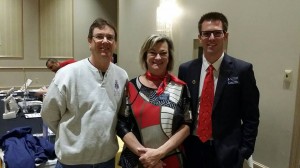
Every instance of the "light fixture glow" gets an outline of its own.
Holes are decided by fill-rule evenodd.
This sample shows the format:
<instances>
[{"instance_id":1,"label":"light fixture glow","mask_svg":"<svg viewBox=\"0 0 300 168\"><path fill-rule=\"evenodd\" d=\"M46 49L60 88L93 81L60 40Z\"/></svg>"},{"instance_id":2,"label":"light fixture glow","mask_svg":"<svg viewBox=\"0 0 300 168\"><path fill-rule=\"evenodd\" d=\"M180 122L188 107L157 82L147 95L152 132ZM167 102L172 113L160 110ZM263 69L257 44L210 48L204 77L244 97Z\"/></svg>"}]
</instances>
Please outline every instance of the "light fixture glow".
<instances>
[{"instance_id":1,"label":"light fixture glow","mask_svg":"<svg viewBox=\"0 0 300 168\"><path fill-rule=\"evenodd\" d=\"M160 4L158 8L157 6L157 16L156 20L157 24L157 32L165 34L171 37L172 35L172 26L174 19L180 15L181 15L182 11L181 10L176 3L176 0L160 0Z\"/></svg>"}]
</instances>

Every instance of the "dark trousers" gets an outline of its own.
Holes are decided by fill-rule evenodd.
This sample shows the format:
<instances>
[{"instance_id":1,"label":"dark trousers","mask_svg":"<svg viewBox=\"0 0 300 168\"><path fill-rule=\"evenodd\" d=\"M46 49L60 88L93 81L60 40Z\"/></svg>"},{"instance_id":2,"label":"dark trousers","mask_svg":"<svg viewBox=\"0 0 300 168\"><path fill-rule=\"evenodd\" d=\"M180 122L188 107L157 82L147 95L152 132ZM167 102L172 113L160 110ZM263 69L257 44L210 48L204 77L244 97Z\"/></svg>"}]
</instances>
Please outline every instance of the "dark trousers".
<instances>
[{"instance_id":1,"label":"dark trousers","mask_svg":"<svg viewBox=\"0 0 300 168\"><path fill-rule=\"evenodd\" d=\"M223 164L217 159L223 156L217 156L215 145L215 143L213 140L202 143L200 139L196 136L190 135L184 142L185 152L187 160L187 165L189 165L185 168L242 168L244 159L240 156L231 156L230 161L225 163L227 164L225 165Z\"/></svg>"},{"instance_id":2,"label":"dark trousers","mask_svg":"<svg viewBox=\"0 0 300 168\"><path fill-rule=\"evenodd\" d=\"M189 136L185 141L184 143L185 151L187 159L187 163L188 167L186 168L219 168L218 165L216 157L216 153L214 147L214 142L212 141L208 141L204 143L203 144L197 136Z\"/></svg>"}]
</instances>

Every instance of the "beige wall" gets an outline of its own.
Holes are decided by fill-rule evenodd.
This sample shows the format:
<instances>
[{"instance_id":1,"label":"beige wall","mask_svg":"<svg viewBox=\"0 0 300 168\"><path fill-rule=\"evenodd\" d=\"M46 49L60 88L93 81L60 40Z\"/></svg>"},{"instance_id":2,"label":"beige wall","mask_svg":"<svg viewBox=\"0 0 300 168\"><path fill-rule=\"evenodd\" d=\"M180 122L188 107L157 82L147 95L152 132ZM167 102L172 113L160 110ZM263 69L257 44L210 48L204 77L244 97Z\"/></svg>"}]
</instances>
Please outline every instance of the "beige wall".
<instances>
[{"instance_id":1,"label":"beige wall","mask_svg":"<svg viewBox=\"0 0 300 168\"><path fill-rule=\"evenodd\" d=\"M39 17L38 0L23 0L23 22L24 44L24 58L0 58L0 74L1 78L0 83L0 89L13 86L20 87L24 82L26 77L33 80L31 87L38 87L49 84L54 76L55 74L46 69L45 65L46 59L40 59L39 50ZM73 26L74 34L74 58L78 60L88 57L90 54L87 41L88 29L92 22L98 17L102 17L109 20L117 25L117 0L73 0L74 14L73 20L74 24Z\"/></svg>"},{"instance_id":2,"label":"beige wall","mask_svg":"<svg viewBox=\"0 0 300 168\"><path fill-rule=\"evenodd\" d=\"M25 76L34 80L31 86L41 86L50 83L51 79L52 73L49 73L45 68L45 60L39 60L38 35L38 5L37 0L28 0L23 2L23 19L24 57L16 59L14 58L0 58L0 73L1 78L0 83L0 88L14 86L18 87L25 83ZM14 69L10 69L10 67L14 67ZM17 40L22 40L20 39L14 39ZM23 68L28 67L30 68Z\"/></svg>"},{"instance_id":3,"label":"beige wall","mask_svg":"<svg viewBox=\"0 0 300 168\"><path fill-rule=\"evenodd\" d=\"M178 0L183 10L183 15L176 20L174 28L174 37L176 61L174 72L177 75L177 69L179 64L192 59L193 43L193 39L197 38L197 23L201 15L209 11L220 11L227 15L229 22L229 34L228 53L233 56L253 63L256 77L261 97L260 102L261 120L255 151L253 156L255 161L265 166L273 168L288 168L290 156L296 102L296 94L298 78L298 73L300 49L300 1L288 1L274 0L271 2L267 0L257 1L215 0L208 1L202 0ZM138 55L139 49L146 36L155 32L155 24L156 10L159 0L119 0L119 23L120 35L119 44L120 61L119 65L125 68L131 78L143 73L138 64ZM284 69L293 69L292 81L289 87L285 86L283 81Z\"/></svg>"},{"instance_id":4,"label":"beige wall","mask_svg":"<svg viewBox=\"0 0 300 168\"><path fill-rule=\"evenodd\" d=\"M101 17L110 21L117 26L117 0L73 0L74 2L74 57L79 60L90 56L90 53L87 40L88 32L89 28L92 23L97 17Z\"/></svg>"}]
</instances>

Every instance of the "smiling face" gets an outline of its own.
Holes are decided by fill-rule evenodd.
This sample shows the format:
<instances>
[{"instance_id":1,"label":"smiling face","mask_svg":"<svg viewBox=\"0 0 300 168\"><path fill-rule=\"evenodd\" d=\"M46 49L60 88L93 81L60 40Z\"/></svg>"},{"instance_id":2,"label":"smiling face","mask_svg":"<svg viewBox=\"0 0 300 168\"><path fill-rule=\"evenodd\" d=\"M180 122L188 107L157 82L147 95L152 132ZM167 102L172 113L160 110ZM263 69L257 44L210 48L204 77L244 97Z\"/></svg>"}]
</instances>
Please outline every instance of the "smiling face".
<instances>
[{"instance_id":1,"label":"smiling face","mask_svg":"<svg viewBox=\"0 0 300 168\"><path fill-rule=\"evenodd\" d=\"M151 74L159 76L163 75L167 72L167 68L169 60L169 54L168 43L165 41L161 42L156 43L152 48L150 48L147 52L147 57L146 62L148 69L148 70Z\"/></svg>"},{"instance_id":2,"label":"smiling face","mask_svg":"<svg viewBox=\"0 0 300 168\"><path fill-rule=\"evenodd\" d=\"M221 21L219 20L205 20L202 24L201 32L200 33L198 37L203 47L203 51L205 56L208 60L212 60L214 61L218 59L222 54L224 50L224 46L228 36L228 32L227 34L223 29L223 26Z\"/></svg>"},{"instance_id":3,"label":"smiling face","mask_svg":"<svg viewBox=\"0 0 300 168\"><path fill-rule=\"evenodd\" d=\"M112 58L113 54L114 51L116 47L115 34L113 29L106 25L101 29L97 28L99 27L94 28L92 37L88 39L89 43L90 50L94 59L108 61L110 62Z\"/></svg>"}]
</instances>

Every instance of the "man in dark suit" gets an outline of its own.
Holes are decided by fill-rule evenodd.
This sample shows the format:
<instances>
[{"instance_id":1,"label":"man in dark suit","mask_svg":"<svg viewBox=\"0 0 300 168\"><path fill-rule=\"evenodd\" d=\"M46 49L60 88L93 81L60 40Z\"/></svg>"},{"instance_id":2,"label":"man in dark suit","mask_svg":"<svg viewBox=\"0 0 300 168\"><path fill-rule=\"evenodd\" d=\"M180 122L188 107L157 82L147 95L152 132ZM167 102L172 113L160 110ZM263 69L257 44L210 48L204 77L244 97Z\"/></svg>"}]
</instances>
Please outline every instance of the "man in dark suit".
<instances>
[{"instance_id":1,"label":"man in dark suit","mask_svg":"<svg viewBox=\"0 0 300 168\"><path fill-rule=\"evenodd\" d=\"M184 143L185 150L187 157L188 168L241 168L243 164L244 159L248 159L253 154L259 123L259 91L256 85L252 64L246 62L232 57L223 52L228 36L228 23L227 18L221 13L215 12L211 12L202 16L198 24L199 33L198 38L203 48L203 54L199 58L182 64L179 68L179 78L186 82L190 91L192 100L191 104L192 108L193 122L191 134ZM203 95L203 85L206 85L207 68L212 65L213 72L210 72L213 85L212 88L211 108L200 106L201 101L210 100L209 95L201 99L201 95ZM209 109L205 120L201 114L204 109ZM203 130L202 126L206 124L208 125ZM207 138L200 138L203 136Z\"/></svg>"}]
</instances>

